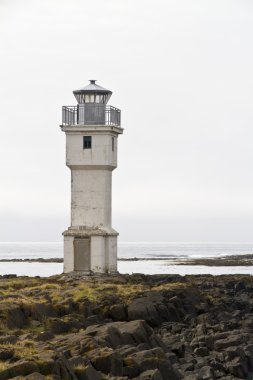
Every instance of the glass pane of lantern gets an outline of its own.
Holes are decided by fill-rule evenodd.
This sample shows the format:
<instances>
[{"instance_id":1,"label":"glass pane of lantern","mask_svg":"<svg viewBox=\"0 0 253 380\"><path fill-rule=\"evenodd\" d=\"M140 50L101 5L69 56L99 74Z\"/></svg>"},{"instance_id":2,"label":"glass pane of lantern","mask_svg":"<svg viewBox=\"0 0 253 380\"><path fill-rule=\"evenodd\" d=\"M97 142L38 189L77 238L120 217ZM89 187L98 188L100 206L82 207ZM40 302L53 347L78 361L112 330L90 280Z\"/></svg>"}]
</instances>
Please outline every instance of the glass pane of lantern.
<instances>
[{"instance_id":1,"label":"glass pane of lantern","mask_svg":"<svg viewBox=\"0 0 253 380\"><path fill-rule=\"evenodd\" d=\"M107 94L109 95L105 95L104 102L105 103L107 103L111 96L111 94Z\"/></svg>"},{"instance_id":2,"label":"glass pane of lantern","mask_svg":"<svg viewBox=\"0 0 253 380\"><path fill-rule=\"evenodd\" d=\"M85 96L85 103L89 103L89 95L87 93Z\"/></svg>"},{"instance_id":3,"label":"glass pane of lantern","mask_svg":"<svg viewBox=\"0 0 253 380\"><path fill-rule=\"evenodd\" d=\"M95 98L94 94L91 94L90 97L90 102L93 103L94 103L94 96Z\"/></svg>"}]
</instances>

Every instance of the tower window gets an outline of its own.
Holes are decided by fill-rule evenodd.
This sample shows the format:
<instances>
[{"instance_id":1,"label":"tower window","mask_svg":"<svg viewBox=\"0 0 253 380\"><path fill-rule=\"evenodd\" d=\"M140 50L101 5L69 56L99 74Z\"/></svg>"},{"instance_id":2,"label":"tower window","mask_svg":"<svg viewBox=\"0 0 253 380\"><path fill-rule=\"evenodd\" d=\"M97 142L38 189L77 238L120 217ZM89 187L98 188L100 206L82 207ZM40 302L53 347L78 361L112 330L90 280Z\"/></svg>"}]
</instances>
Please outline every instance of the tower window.
<instances>
[{"instance_id":1,"label":"tower window","mask_svg":"<svg viewBox=\"0 0 253 380\"><path fill-rule=\"evenodd\" d=\"M112 151L114 151L114 137L112 137Z\"/></svg>"},{"instance_id":2,"label":"tower window","mask_svg":"<svg viewBox=\"0 0 253 380\"><path fill-rule=\"evenodd\" d=\"M90 136L83 136L83 149L91 149L92 147L92 137Z\"/></svg>"}]
</instances>

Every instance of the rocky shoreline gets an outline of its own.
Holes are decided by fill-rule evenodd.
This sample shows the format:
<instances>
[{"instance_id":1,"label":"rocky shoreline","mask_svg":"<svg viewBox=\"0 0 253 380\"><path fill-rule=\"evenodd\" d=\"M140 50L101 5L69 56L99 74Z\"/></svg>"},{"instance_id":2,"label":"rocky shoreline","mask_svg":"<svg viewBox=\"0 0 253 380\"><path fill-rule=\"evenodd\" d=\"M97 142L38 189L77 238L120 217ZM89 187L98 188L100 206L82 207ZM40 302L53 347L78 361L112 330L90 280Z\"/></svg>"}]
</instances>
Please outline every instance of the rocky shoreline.
<instances>
[{"instance_id":1,"label":"rocky shoreline","mask_svg":"<svg viewBox=\"0 0 253 380\"><path fill-rule=\"evenodd\" d=\"M200 265L216 267L227 266L253 266L253 256L252 254L249 254L245 255L234 255L226 256L202 258L191 258L183 259L185 258L177 259L175 260L174 265Z\"/></svg>"},{"instance_id":2,"label":"rocky shoreline","mask_svg":"<svg viewBox=\"0 0 253 380\"><path fill-rule=\"evenodd\" d=\"M121 275L113 277L86 277L76 274L71 276L63 275L46 278L36 278L9 276L0 276L0 380L14 379L43 380L77 379L92 380L112 379L116 380L137 379L170 380L253 379L253 277L245 275L210 276L148 275Z\"/></svg>"},{"instance_id":3,"label":"rocky shoreline","mask_svg":"<svg viewBox=\"0 0 253 380\"><path fill-rule=\"evenodd\" d=\"M215 257L201 258L180 257L178 258L172 257L144 258L137 258L139 257L131 258L119 258L118 261L164 261L168 265L191 265L218 266L216 267L225 266L253 266L253 254L246 254L244 255L235 255ZM14 258L12 259L0 259L0 262L5 262L32 263L36 262L41 263L63 263L63 258L28 258L22 259Z\"/></svg>"}]
</instances>

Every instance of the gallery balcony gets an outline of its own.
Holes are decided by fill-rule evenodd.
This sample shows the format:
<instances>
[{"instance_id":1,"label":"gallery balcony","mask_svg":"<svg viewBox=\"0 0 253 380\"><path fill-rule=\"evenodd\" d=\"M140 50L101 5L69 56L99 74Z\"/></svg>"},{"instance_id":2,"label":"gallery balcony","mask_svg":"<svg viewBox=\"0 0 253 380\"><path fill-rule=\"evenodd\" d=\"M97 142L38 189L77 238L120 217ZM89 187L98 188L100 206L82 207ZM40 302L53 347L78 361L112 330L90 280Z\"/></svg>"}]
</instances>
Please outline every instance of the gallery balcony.
<instances>
[{"instance_id":1,"label":"gallery balcony","mask_svg":"<svg viewBox=\"0 0 253 380\"><path fill-rule=\"evenodd\" d=\"M121 126L121 111L113 106L109 106L102 104L97 104L92 103L88 104L80 104L76 106L62 106L62 125L102 125Z\"/></svg>"}]
</instances>

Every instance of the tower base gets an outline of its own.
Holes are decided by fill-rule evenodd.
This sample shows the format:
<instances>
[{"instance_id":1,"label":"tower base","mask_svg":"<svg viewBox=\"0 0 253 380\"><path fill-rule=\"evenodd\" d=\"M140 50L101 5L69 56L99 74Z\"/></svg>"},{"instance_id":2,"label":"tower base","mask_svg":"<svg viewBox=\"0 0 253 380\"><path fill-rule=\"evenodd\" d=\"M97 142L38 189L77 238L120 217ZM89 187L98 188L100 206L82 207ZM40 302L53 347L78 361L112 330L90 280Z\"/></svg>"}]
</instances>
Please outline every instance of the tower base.
<instances>
[{"instance_id":1,"label":"tower base","mask_svg":"<svg viewBox=\"0 0 253 380\"><path fill-rule=\"evenodd\" d=\"M79 227L71 227L63 233L64 237L64 273L68 273L74 271L83 272L83 274L104 273L114 274L117 273L117 239L118 233L112 229L89 229L81 226Z\"/></svg>"}]
</instances>

